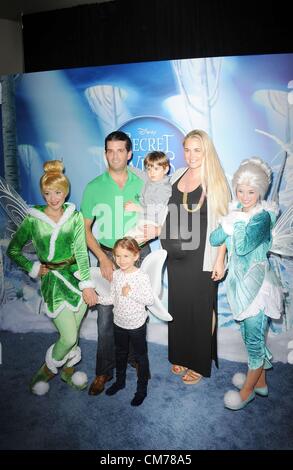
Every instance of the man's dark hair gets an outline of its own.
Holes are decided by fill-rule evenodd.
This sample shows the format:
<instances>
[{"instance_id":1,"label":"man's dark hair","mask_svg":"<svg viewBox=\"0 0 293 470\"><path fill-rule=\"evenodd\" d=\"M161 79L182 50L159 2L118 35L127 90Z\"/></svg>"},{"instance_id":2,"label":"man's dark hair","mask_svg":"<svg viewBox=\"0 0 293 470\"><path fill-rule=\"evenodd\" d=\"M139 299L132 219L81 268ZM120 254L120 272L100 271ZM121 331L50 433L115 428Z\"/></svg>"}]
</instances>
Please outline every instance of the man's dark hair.
<instances>
[{"instance_id":1,"label":"man's dark hair","mask_svg":"<svg viewBox=\"0 0 293 470\"><path fill-rule=\"evenodd\" d=\"M105 139L105 151L107 151L107 143L110 141L124 141L126 144L126 148L128 152L132 150L132 143L128 135L125 133L121 131L115 131L111 133L107 135L107 136Z\"/></svg>"}]
</instances>

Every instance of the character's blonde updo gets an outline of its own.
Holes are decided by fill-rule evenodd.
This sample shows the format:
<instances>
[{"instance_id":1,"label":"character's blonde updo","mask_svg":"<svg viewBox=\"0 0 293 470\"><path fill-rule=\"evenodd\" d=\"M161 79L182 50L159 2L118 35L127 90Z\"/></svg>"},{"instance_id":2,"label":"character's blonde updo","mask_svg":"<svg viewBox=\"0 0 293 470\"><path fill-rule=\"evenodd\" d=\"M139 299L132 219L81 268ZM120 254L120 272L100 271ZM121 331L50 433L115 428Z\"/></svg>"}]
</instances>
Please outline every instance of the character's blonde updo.
<instances>
[{"instance_id":1,"label":"character's blonde updo","mask_svg":"<svg viewBox=\"0 0 293 470\"><path fill-rule=\"evenodd\" d=\"M46 190L50 189L57 190L61 190L67 196L69 192L70 183L67 177L63 174L64 168L63 162L59 160L50 160L43 163L44 173L40 180L40 188L43 195Z\"/></svg>"},{"instance_id":2,"label":"character's blonde updo","mask_svg":"<svg viewBox=\"0 0 293 470\"><path fill-rule=\"evenodd\" d=\"M234 175L232 180L232 184L233 190L236 196L237 185L245 185L250 186L254 188L259 192L261 199L263 199L268 190L271 181L272 171L268 164L260 158L256 157L251 158L242 161L238 169Z\"/></svg>"}]
</instances>

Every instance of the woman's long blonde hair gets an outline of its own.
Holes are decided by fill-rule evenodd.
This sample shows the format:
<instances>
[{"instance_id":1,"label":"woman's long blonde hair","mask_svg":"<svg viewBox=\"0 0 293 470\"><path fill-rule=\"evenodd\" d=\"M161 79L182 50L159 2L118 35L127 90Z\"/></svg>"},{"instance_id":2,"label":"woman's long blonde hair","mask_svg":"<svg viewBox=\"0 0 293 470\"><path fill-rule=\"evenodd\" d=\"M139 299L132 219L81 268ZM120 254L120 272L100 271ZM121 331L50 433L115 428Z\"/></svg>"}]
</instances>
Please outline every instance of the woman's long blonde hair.
<instances>
[{"instance_id":1,"label":"woman's long blonde hair","mask_svg":"<svg viewBox=\"0 0 293 470\"><path fill-rule=\"evenodd\" d=\"M70 184L68 178L63 174L64 168L63 162L59 160L48 160L43 165L44 173L40 180L40 188L43 195L46 189L57 189L63 191L66 197L69 192Z\"/></svg>"},{"instance_id":2,"label":"woman's long blonde hair","mask_svg":"<svg viewBox=\"0 0 293 470\"><path fill-rule=\"evenodd\" d=\"M231 199L231 195L230 188L214 145L208 134L205 131L196 129L189 132L185 137L183 141L183 147L187 139L192 138L196 138L201 141L204 152L204 157L201 168L201 181L203 189L207 195L208 200L212 211L218 217L227 214L228 208L228 204Z\"/></svg>"}]
</instances>

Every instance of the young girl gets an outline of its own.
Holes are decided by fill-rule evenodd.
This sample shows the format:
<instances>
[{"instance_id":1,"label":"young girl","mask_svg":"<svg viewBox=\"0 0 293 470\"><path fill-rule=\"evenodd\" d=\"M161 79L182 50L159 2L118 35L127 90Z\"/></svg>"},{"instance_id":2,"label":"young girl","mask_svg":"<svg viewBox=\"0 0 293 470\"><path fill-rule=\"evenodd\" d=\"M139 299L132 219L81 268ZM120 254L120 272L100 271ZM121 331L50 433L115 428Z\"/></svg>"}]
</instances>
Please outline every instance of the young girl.
<instances>
[{"instance_id":1,"label":"young girl","mask_svg":"<svg viewBox=\"0 0 293 470\"><path fill-rule=\"evenodd\" d=\"M149 375L149 363L147 351L146 332L146 320L148 315L145 306L150 305L154 302L154 298L150 282L149 276L134 265L139 258L140 247L134 238L125 237L116 241L113 250L115 261L120 269L114 271L111 286L111 292L108 298L99 295L99 303L106 305L114 304L114 332L116 367L116 382L106 390L106 395L113 395L125 387L126 373L129 342L132 344L138 367L138 371L137 390L131 402L132 407L141 405L147 395L147 387Z\"/></svg>"},{"instance_id":2,"label":"young girl","mask_svg":"<svg viewBox=\"0 0 293 470\"><path fill-rule=\"evenodd\" d=\"M244 383L239 393L231 390L225 394L224 401L226 407L232 410L238 410L243 408L258 395L267 396L268 392L265 370L272 367L270 361L272 356L265 343L265 338L268 322L268 317L279 318L282 310L282 292L279 281L270 266L267 254L270 249L272 240L271 233L276 220L277 208L274 202L270 204L263 200L269 186L271 177L271 170L265 162L258 158L253 158L243 161L234 175L232 182L233 190L239 202L232 203L230 213L222 218L221 225L210 235L210 241L213 246L218 246L225 243L229 253L228 272L226 283L227 297L235 320L239 323L242 336L248 355L248 372Z\"/></svg>"},{"instance_id":3,"label":"young girl","mask_svg":"<svg viewBox=\"0 0 293 470\"><path fill-rule=\"evenodd\" d=\"M87 385L87 379L86 374L79 372L74 373L73 365L77 364L81 358L81 352L78 346L78 333L80 325L86 311L86 303L91 306L96 304L97 297L90 279L88 256L83 218L81 214L75 210L74 204L64 203L69 191L69 181L63 173L63 162L56 160L44 162L44 173L40 180L40 190L47 204L35 206L31 208L9 244L7 252L14 262L27 272L33 278L41 277L41 290L47 310L47 315L51 318L60 335L58 341L50 347L46 353L45 363L35 375L32 380L30 386L32 392L39 395L46 393L49 389L48 381L56 375L59 367L64 366L61 376L62 380L77 389L84 389ZM29 240L33 242L39 261L32 262L22 254L23 247ZM79 269L81 276L81 280L79 284L73 273Z\"/></svg>"}]
</instances>

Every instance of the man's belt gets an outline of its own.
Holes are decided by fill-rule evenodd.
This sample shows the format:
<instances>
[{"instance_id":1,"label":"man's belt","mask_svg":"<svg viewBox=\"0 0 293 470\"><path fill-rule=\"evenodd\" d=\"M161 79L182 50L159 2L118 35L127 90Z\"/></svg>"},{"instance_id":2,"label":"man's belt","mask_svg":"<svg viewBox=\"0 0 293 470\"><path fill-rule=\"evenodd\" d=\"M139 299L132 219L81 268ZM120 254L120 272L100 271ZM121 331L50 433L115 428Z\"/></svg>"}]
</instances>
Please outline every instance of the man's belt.
<instances>
[{"instance_id":1,"label":"man's belt","mask_svg":"<svg viewBox=\"0 0 293 470\"><path fill-rule=\"evenodd\" d=\"M76 263L76 261L75 257L72 257L58 263L52 263L45 261L41 261L42 264L46 266L49 270L53 270L57 269L57 270L65 267Z\"/></svg>"}]
</instances>

